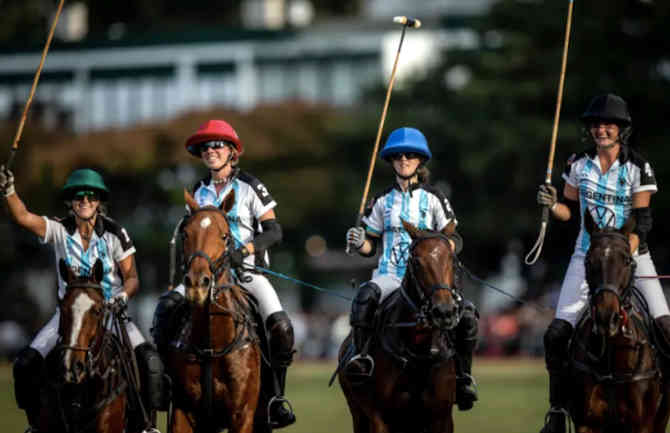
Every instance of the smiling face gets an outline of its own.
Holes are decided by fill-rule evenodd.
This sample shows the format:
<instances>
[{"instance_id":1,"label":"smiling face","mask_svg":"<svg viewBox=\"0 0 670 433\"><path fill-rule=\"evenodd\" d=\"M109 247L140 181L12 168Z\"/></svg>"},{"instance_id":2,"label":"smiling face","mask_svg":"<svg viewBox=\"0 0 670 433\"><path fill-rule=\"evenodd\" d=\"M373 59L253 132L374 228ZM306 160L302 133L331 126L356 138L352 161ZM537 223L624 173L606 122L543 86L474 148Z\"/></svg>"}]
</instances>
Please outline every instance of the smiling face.
<instances>
[{"instance_id":1,"label":"smiling face","mask_svg":"<svg viewBox=\"0 0 670 433\"><path fill-rule=\"evenodd\" d=\"M394 169L396 173L403 177L408 177L414 175L421 162L420 156L418 154L410 153L399 153L391 155L392 164Z\"/></svg>"},{"instance_id":2,"label":"smiling face","mask_svg":"<svg viewBox=\"0 0 670 433\"><path fill-rule=\"evenodd\" d=\"M201 158L205 165L209 169L219 169L228 162L231 155L231 149L229 145L224 145L221 147L205 146L201 146L200 152Z\"/></svg>"},{"instance_id":3,"label":"smiling face","mask_svg":"<svg viewBox=\"0 0 670 433\"><path fill-rule=\"evenodd\" d=\"M83 191L76 194L71 203L74 212L80 219L88 220L96 214L100 203L99 197L97 193L90 191Z\"/></svg>"},{"instance_id":4,"label":"smiling face","mask_svg":"<svg viewBox=\"0 0 670 433\"><path fill-rule=\"evenodd\" d=\"M619 137L620 129L618 125L610 120L601 119L599 120L594 120L589 126L589 130L594 141L599 148L608 148L616 145L619 141Z\"/></svg>"}]
</instances>

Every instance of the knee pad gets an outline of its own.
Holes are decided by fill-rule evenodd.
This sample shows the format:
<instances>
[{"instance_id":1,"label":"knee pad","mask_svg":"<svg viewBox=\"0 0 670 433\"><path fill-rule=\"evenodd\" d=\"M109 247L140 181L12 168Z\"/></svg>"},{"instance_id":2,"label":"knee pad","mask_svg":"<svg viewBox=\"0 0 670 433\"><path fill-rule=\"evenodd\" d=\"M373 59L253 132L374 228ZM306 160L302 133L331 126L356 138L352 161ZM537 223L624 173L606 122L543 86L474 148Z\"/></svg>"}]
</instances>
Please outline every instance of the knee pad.
<instances>
[{"instance_id":1,"label":"knee pad","mask_svg":"<svg viewBox=\"0 0 670 433\"><path fill-rule=\"evenodd\" d=\"M150 343L146 342L136 347L135 351L139 366L141 378L143 399L149 404L152 409L163 410L166 405L167 395L169 395L164 377L164 366L157 351Z\"/></svg>"},{"instance_id":2,"label":"knee pad","mask_svg":"<svg viewBox=\"0 0 670 433\"><path fill-rule=\"evenodd\" d=\"M544 336L545 356L548 370L561 370L567 360L569 343L573 332L573 328L571 324L564 320L555 318L549 326Z\"/></svg>"},{"instance_id":3,"label":"knee pad","mask_svg":"<svg viewBox=\"0 0 670 433\"><path fill-rule=\"evenodd\" d=\"M40 397L40 389L42 384L44 360L40 352L31 347L26 347L20 351L14 361L13 368L13 373L15 385L15 394L18 407L22 409L26 409L35 407L39 405Z\"/></svg>"},{"instance_id":4,"label":"knee pad","mask_svg":"<svg viewBox=\"0 0 670 433\"><path fill-rule=\"evenodd\" d=\"M294 352L293 348L294 344L294 333L292 325L286 311L279 311L270 315L266 321L266 328L269 335L271 354L271 358L273 366L280 367L286 367L291 364Z\"/></svg>"},{"instance_id":5,"label":"knee pad","mask_svg":"<svg viewBox=\"0 0 670 433\"><path fill-rule=\"evenodd\" d=\"M459 339L466 340L476 340L478 332L478 327L479 313L475 306L471 301L467 300L463 301L461 318L457 326L457 332Z\"/></svg>"},{"instance_id":6,"label":"knee pad","mask_svg":"<svg viewBox=\"0 0 670 433\"><path fill-rule=\"evenodd\" d=\"M361 286L352 303L350 322L352 326L370 327L374 315L374 311L378 304L381 297L381 290L379 286L372 282L367 282Z\"/></svg>"},{"instance_id":7,"label":"knee pad","mask_svg":"<svg viewBox=\"0 0 670 433\"><path fill-rule=\"evenodd\" d=\"M153 318L152 327L150 331L155 344L159 347L166 346L174 335L180 323L179 316L187 304L185 297L176 291L173 290L160 297Z\"/></svg>"}]
</instances>

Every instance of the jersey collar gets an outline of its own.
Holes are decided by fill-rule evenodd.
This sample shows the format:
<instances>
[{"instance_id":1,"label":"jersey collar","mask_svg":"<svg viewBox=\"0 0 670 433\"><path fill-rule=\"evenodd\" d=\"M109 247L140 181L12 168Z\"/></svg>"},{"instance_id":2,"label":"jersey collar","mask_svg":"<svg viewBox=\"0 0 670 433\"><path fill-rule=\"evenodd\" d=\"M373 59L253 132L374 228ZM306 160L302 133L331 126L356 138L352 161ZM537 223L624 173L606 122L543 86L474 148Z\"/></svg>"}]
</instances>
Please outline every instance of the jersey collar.
<instances>
[{"instance_id":1,"label":"jersey collar","mask_svg":"<svg viewBox=\"0 0 670 433\"><path fill-rule=\"evenodd\" d=\"M67 232L70 236L74 235L77 229L76 219L74 215L70 215L61 221ZM104 225L102 219L102 215L97 214L94 229L98 237L102 237L105 232Z\"/></svg>"},{"instance_id":2,"label":"jersey collar","mask_svg":"<svg viewBox=\"0 0 670 433\"><path fill-rule=\"evenodd\" d=\"M630 154L631 152L629 146L624 144L620 144L620 150L617 158L621 164L623 164L630 160ZM596 146L594 146L586 151L586 152L590 159L594 160L597 156L597 150Z\"/></svg>"}]
</instances>

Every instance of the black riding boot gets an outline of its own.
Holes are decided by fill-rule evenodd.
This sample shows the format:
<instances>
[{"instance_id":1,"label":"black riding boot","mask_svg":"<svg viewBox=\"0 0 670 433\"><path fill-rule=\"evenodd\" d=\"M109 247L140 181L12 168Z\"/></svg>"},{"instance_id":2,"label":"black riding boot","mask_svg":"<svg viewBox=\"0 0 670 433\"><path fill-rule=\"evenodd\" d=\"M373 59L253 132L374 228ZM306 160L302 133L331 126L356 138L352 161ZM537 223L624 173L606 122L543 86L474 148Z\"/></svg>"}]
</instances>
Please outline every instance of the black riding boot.
<instances>
[{"instance_id":1,"label":"black riding boot","mask_svg":"<svg viewBox=\"0 0 670 433\"><path fill-rule=\"evenodd\" d=\"M368 354L369 343L373 336L375 311L381 297L381 289L374 283L368 282L361 286L352 304L350 323L352 327L352 334L355 352L344 368L344 373L355 382L361 383L368 379L372 374L374 370L374 361Z\"/></svg>"},{"instance_id":2,"label":"black riding boot","mask_svg":"<svg viewBox=\"0 0 670 433\"><path fill-rule=\"evenodd\" d=\"M18 407L25 410L29 425L28 432L37 432L37 423L41 406L40 394L43 376L44 360L40 352L30 347L26 347L20 351L14 361L13 370L16 402Z\"/></svg>"},{"instance_id":3,"label":"black riding boot","mask_svg":"<svg viewBox=\"0 0 670 433\"><path fill-rule=\"evenodd\" d=\"M135 348L135 354L137 361L140 375L141 399L152 426L146 429L143 433L161 433L156 429L155 422L155 411L167 411L169 404L169 384L164 372L164 367L159 355L155 348L150 343L145 342Z\"/></svg>"},{"instance_id":4,"label":"black riding boot","mask_svg":"<svg viewBox=\"0 0 670 433\"><path fill-rule=\"evenodd\" d=\"M270 400L268 404L268 417L270 426L274 429L281 428L295 423L296 418L291 405L288 400L284 397L287 369L292 362L294 352L293 348L294 344L294 338L293 327L287 314L283 311L279 311L270 315L266 320L266 328L270 339L271 361L274 379L273 387L274 395Z\"/></svg>"},{"instance_id":5,"label":"black riding boot","mask_svg":"<svg viewBox=\"0 0 670 433\"><path fill-rule=\"evenodd\" d=\"M159 353L163 356L166 355L169 344L174 338L180 328L185 317L184 310L189 307L186 299L178 292L173 290L164 294L160 297L154 314L151 333Z\"/></svg>"},{"instance_id":6,"label":"black riding boot","mask_svg":"<svg viewBox=\"0 0 670 433\"><path fill-rule=\"evenodd\" d=\"M457 342L456 340L457 359L457 384L456 403L461 411L470 410L478 399L476 384L471 372L472 360L473 353L477 345L478 323L478 312L472 303L466 301L464 307L464 313L456 328Z\"/></svg>"},{"instance_id":7,"label":"black riding boot","mask_svg":"<svg viewBox=\"0 0 670 433\"><path fill-rule=\"evenodd\" d=\"M550 408L545 418L545 424L540 433L566 433L566 421L570 422L569 414L567 410L568 397L566 394L565 385L566 379L565 374L568 358L569 341L572 336L573 328L569 322L561 319L554 319L547 330L544 339L546 364L549 375L550 383L549 396Z\"/></svg>"}]
</instances>

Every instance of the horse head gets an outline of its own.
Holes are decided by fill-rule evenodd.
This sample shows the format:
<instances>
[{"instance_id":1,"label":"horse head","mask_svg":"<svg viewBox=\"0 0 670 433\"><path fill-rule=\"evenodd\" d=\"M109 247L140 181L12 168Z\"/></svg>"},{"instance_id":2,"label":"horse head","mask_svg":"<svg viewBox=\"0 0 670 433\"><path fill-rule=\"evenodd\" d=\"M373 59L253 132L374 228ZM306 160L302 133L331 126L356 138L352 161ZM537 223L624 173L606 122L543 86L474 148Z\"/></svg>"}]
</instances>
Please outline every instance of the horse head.
<instances>
[{"instance_id":1,"label":"horse head","mask_svg":"<svg viewBox=\"0 0 670 433\"><path fill-rule=\"evenodd\" d=\"M204 309L210 297L214 295L212 289L221 278L229 275L230 267L230 260L229 255L233 245L233 240L230 233L230 227L225 214L232 209L235 201L235 194L232 190L226 197L218 208L212 206L200 207L191 195L185 191L184 195L191 214L183 223L182 234L185 268L184 283L186 290L186 298L191 304Z\"/></svg>"},{"instance_id":2,"label":"horse head","mask_svg":"<svg viewBox=\"0 0 670 433\"><path fill-rule=\"evenodd\" d=\"M454 288L455 274L455 253L449 240L449 236L453 234L456 226L453 222L440 232L420 230L403 220L403 226L412 239L407 266L407 274L402 285L408 284L414 288L413 292L417 299L418 317L423 326L434 328L442 331L452 329L457 325L460 319L460 303L461 297Z\"/></svg>"},{"instance_id":3,"label":"horse head","mask_svg":"<svg viewBox=\"0 0 670 433\"><path fill-rule=\"evenodd\" d=\"M92 369L93 360L100 348L104 332L105 300L100 282L103 278L103 265L99 259L95 262L88 275L75 275L62 258L59 262L60 277L67 283L65 294L59 302L60 317L59 324L59 342L58 349L62 351L62 355L60 367L64 372L63 378L66 383L79 384L85 379Z\"/></svg>"},{"instance_id":4,"label":"horse head","mask_svg":"<svg viewBox=\"0 0 670 433\"><path fill-rule=\"evenodd\" d=\"M589 211L584 214L585 222L585 227L591 238L590 246L585 258L585 266L586 280L589 286L590 305L595 332L602 336L614 337L626 323L628 318L624 307L630 300L632 283L635 270L635 262L632 256L628 238L635 226L635 219L631 216L620 229L609 227L598 227Z\"/></svg>"}]
</instances>

